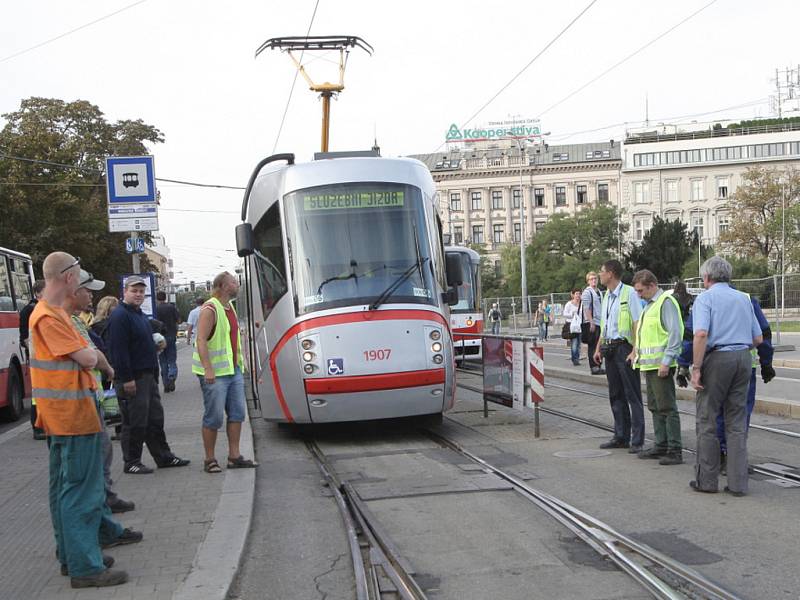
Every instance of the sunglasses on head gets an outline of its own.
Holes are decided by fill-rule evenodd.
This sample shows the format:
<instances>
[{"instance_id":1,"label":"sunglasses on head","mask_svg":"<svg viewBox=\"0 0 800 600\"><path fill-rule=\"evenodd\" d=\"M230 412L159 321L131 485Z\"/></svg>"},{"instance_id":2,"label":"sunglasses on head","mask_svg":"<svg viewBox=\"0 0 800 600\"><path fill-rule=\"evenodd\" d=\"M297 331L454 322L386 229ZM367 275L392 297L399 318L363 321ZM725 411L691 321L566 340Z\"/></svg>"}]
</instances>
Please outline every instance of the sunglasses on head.
<instances>
[{"instance_id":1,"label":"sunglasses on head","mask_svg":"<svg viewBox=\"0 0 800 600\"><path fill-rule=\"evenodd\" d=\"M81 259L80 257L76 257L74 262L60 271L60 274L63 274L74 267L80 265Z\"/></svg>"}]
</instances>

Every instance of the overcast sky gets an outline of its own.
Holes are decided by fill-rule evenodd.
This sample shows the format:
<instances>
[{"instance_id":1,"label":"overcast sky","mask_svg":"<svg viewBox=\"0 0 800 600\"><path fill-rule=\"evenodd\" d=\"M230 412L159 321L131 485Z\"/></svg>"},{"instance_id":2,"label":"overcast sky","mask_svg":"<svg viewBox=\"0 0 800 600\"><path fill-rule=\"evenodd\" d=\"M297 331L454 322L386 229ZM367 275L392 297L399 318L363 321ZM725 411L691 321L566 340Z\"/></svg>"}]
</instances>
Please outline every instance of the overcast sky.
<instances>
[{"instance_id":1,"label":"overcast sky","mask_svg":"<svg viewBox=\"0 0 800 600\"><path fill-rule=\"evenodd\" d=\"M796 0L718 0L619 67L564 102L559 101L705 5L709 0L597 0L580 19L474 120L466 122L591 2L587 0L493 2L466 0L448 2L319 0L310 35L358 35L375 47L372 57L357 49L351 52L345 77L345 91L332 104L331 150L368 149L375 134L386 157L439 150L450 123L474 126L515 115L542 119L542 130L551 132L550 143L621 139L625 127L601 128L620 123L635 125L644 118L647 96L651 121L736 107L699 119L768 116L775 69L800 63L796 32L800 6ZM255 50L267 38L306 34L317 0L272 1L130 0L34 0L3 3L0 24L0 114L18 109L21 99L33 96L87 100L99 106L110 120L140 118L164 132L167 142L152 148L158 177L244 187L256 161L274 152L294 152L302 162L319 150L320 102L299 77L280 139L275 142L295 72L289 57L271 50L254 59ZM177 281L202 280L236 264L233 230L241 207L242 192L162 184L161 230L172 250ZM313 79L335 81L337 56L328 54L306 66ZM11 56L134 4L131 8L30 51Z\"/></svg>"}]
</instances>

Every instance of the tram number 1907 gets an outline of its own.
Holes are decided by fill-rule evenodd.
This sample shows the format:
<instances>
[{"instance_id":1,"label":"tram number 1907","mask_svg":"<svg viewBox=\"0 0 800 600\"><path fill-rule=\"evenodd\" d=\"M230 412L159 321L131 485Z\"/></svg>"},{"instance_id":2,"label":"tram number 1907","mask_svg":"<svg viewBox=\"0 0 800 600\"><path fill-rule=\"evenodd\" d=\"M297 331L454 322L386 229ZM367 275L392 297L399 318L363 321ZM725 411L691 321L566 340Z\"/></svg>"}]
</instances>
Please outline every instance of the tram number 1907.
<instances>
[{"instance_id":1,"label":"tram number 1907","mask_svg":"<svg viewBox=\"0 0 800 600\"><path fill-rule=\"evenodd\" d=\"M363 352L365 361L379 361L388 360L392 350L388 348L386 349L366 350Z\"/></svg>"}]
</instances>

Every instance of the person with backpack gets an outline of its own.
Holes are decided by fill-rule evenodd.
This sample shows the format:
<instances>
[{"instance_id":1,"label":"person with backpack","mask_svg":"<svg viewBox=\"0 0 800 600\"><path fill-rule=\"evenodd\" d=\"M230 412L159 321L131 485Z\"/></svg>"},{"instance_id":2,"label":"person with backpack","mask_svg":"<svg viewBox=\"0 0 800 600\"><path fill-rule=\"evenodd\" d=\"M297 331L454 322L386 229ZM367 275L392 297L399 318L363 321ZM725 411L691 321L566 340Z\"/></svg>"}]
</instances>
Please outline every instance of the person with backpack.
<instances>
[{"instance_id":1,"label":"person with backpack","mask_svg":"<svg viewBox=\"0 0 800 600\"><path fill-rule=\"evenodd\" d=\"M501 326L502 314L498 307L497 303L493 303L488 315L489 320L491 324L491 333L496 335L500 334Z\"/></svg>"}]
</instances>

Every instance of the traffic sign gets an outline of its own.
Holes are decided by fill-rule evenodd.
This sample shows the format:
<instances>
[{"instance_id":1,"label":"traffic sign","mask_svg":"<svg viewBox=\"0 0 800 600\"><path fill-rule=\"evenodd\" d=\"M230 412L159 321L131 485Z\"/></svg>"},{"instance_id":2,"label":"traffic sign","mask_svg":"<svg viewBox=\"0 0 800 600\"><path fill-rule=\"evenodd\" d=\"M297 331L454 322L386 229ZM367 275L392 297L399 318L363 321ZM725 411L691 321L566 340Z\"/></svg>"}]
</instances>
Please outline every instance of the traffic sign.
<instances>
[{"instance_id":1,"label":"traffic sign","mask_svg":"<svg viewBox=\"0 0 800 600\"><path fill-rule=\"evenodd\" d=\"M150 203L155 204L157 200L154 172L154 162L152 156L140 156L136 157L106 157L107 192L109 205L129 203Z\"/></svg>"},{"instance_id":2,"label":"traffic sign","mask_svg":"<svg viewBox=\"0 0 800 600\"><path fill-rule=\"evenodd\" d=\"M145 250L144 238L127 238L126 241L126 252L130 254L135 253L143 253Z\"/></svg>"}]
</instances>

